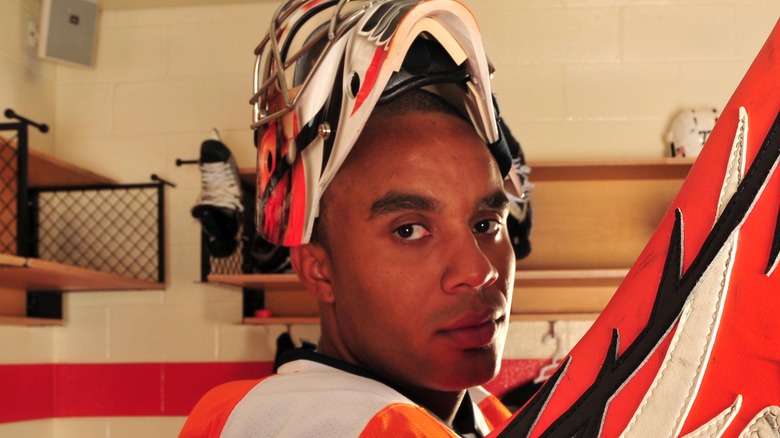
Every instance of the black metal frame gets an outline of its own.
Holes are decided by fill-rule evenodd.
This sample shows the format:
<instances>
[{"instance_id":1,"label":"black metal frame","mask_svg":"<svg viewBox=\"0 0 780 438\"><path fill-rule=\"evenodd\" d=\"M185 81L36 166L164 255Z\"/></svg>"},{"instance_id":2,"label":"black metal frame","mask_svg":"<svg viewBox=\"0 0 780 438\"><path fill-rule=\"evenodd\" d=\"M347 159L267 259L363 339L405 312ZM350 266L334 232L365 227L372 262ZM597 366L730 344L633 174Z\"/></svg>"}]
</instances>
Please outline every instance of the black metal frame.
<instances>
[{"instance_id":1,"label":"black metal frame","mask_svg":"<svg viewBox=\"0 0 780 438\"><path fill-rule=\"evenodd\" d=\"M62 299L62 292L58 291L29 291L27 295L26 303L27 309L26 315L29 317L50 319L61 320L63 316Z\"/></svg>"},{"instance_id":2,"label":"black metal frame","mask_svg":"<svg viewBox=\"0 0 780 438\"><path fill-rule=\"evenodd\" d=\"M16 148L16 169L11 170L16 174L17 189L16 192L16 240L17 244L15 254L21 256L28 256L28 239L29 235L28 226L29 222L27 213L28 163L28 125L23 122L16 122L14 123L0 123L0 131L7 131L12 130L17 132L15 137L17 142Z\"/></svg>"},{"instance_id":3,"label":"black metal frame","mask_svg":"<svg viewBox=\"0 0 780 438\"><path fill-rule=\"evenodd\" d=\"M151 183L107 185L94 185L63 187L38 187L29 189L29 201L31 213L29 225L32 257L41 257L41 236L48 231L42 228L43 221L41 216L48 214L41 211L41 196L57 196L62 194L73 197L84 196L98 196L105 192L119 198L123 195L127 197L138 196L134 193L154 190L157 198L156 213L156 236L150 239L138 233L134 233L132 228L125 233L123 243L132 247L134 243L140 240L148 242L154 241L157 247L156 266L156 274L153 278L136 273L130 276L137 279L161 282L165 282L165 232L164 228L165 218L164 204L165 182ZM47 257L45 259L73 265L91 268L113 274L128 276L127 272L121 269L99 268L88 265L90 260L64 259L57 257ZM117 257L121 258L126 255L130 255L130 248L125 248L126 254L120 253ZM132 264L139 261L131 258L126 264ZM79 259L86 257L86 254L77 254ZM48 252L55 252L56 248L47 248ZM121 205L112 211L121 212ZM73 227L81 225L77 223Z\"/></svg>"},{"instance_id":4,"label":"black metal frame","mask_svg":"<svg viewBox=\"0 0 780 438\"><path fill-rule=\"evenodd\" d=\"M8 170L8 166L0 167L0 174L15 175L16 183L15 191L16 201L15 223L17 236L9 237L8 241L16 240L16 249L0 247L0 252L7 251L23 257L39 257L41 252L40 243L41 224L40 199L42 195L63 192L81 192L85 193L107 191L156 190L156 235L151 239L156 241L157 251L156 258L156 272L153 278L140 278L163 283L165 279L165 207L164 186L172 184L159 178L155 179L156 183L116 185L98 185L71 187L40 187L32 189L29 186L28 156L29 126L33 126L45 133L49 130L47 125L37 123L16 114L9 109L4 112L6 117L18 120L10 123L0 123L0 131L16 131L16 136L9 139L9 143L16 138L16 168ZM62 319L62 291L27 292L27 316ZM5 232L11 233L12 230L0 229L0 233ZM108 273L119 274L108 269ZM10 149L10 145L0 145Z\"/></svg>"},{"instance_id":5,"label":"black metal frame","mask_svg":"<svg viewBox=\"0 0 780 438\"><path fill-rule=\"evenodd\" d=\"M17 200L16 222L17 228L17 243L16 254L20 256L29 256L29 218L27 206L28 206L28 156L29 126L35 127L42 133L46 133L49 129L48 125L38 123L17 114L11 109L5 109L4 114L8 119L17 119L17 122L12 122L0 123L0 131L16 131L17 144L16 149L17 166L15 170L17 183L17 188L16 192Z\"/></svg>"}]
</instances>

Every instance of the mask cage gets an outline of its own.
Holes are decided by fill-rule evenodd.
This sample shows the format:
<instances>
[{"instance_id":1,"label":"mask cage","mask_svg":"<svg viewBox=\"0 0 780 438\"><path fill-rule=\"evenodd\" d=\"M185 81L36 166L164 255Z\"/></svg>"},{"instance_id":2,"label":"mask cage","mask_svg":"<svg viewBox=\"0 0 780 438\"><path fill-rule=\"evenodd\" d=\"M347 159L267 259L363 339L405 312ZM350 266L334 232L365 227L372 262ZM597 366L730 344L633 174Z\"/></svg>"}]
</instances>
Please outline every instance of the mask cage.
<instances>
[{"instance_id":1,"label":"mask cage","mask_svg":"<svg viewBox=\"0 0 780 438\"><path fill-rule=\"evenodd\" d=\"M334 44L356 24L374 1L349 0L327 1L304 8L308 0L288 0L274 14L269 31L254 51L256 56L254 72L254 94L249 102L254 106L253 123L250 128L256 129L295 110L299 97L310 84L310 80ZM298 34L309 34L301 31L313 17L335 7L326 27L314 22L318 27L299 48L290 54L293 49L293 41ZM295 64L317 46L321 46L325 38L327 42L299 85L291 80ZM284 39L280 46L280 40L286 32Z\"/></svg>"}]
</instances>

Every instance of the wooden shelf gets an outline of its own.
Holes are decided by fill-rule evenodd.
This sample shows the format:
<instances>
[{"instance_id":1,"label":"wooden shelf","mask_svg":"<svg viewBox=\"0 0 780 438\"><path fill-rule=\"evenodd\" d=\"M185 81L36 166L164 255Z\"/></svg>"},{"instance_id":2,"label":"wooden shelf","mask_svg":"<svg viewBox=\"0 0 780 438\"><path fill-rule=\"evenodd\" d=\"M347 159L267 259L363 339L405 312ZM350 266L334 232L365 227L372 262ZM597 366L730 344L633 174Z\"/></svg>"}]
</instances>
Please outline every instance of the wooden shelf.
<instances>
[{"instance_id":1,"label":"wooden shelf","mask_svg":"<svg viewBox=\"0 0 780 438\"><path fill-rule=\"evenodd\" d=\"M242 182L251 185L256 185L256 178L255 180L256 173L256 167L243 167L239 169L239 176Z\"/></svg>"},{"instance_id":2,"label":"wooden shelf","mask_svg":"<svg viewBox=\"0 0 780 438\"><path fill-rule=\"evenodd\" d=\"M520 270L516 272L515 279L515 287L539 286L546 287L573 286L617 286L628 273L628 269L570 269L568 270Z\"/></svg>"},{"instance_id":3,"label":"wooden shelf","mask_svg":"<svg viewBox=\"0 0 780 438\"><path fill-rule=\"evenodd\" d=\"M531 240L532 250L530 256L518 263L518 270L629 268L633 264L664 217L694 163L691 158L660 158L656 159L572 161L550 161L531 164L530 180L535 186L531 195L534 218Z\"/></svg>"},{"instance_id":4,"label":"wooden shelf","mask_svg":"<svg viewBox=\"0 0 780 438\"><path fill-rule=\"evenodd\" d=\"M247 317L243 319L243 323L249 325L319 325L319 317L271 317L263 318Z\"/></svg>"},{"instance_id":5,"label":"wooden shelf","mask_svg":"<svg viewBox=\"0 0 780 438\"><path fill-rule=\"evenodd\" d=\"M0 254L0 285L4 288L31 291L51 290L64 291L117 290L161 289L165 286L159 283L133 279L49 261L6 254ZM53 187L99 186L118 185L117 181L71 164L29 147L27 172L28 184L30 188ZM16 148L15 141L8 142L0 136L0 146Z\"/></svg>"},{"instance_id":6,"label":"wooden shelf","mask_svg":"<svg viewBox=\"0 0 780 438\"><path fill-rule=\"evenodd\" d=\"M532 170L530 175L531 181L603 180L670 179L685 179L696 158L658 158L656 159L634 159L590 160L579 161L569 160L559 160L543 161L529 164Z\"/></svg>"},{"instance_id":7,"label":"wooden shelf","mask_svg":"<svg viewBox=\"0 0 780 438\"><path fill-rule=\"evenodd\" d=\"M661 221L695 161L690 158L658 158L654 159L567 160L530 162L530 180L535 186L532 193L534 220L531 255L518 263L511 313L512 321L539 320L595 319L608 302ZM246 324L281 324L296 323L294 318L304 317L308 323L316 322L317 304L298 281L294 274L211 275L208 282L230 286L265 290L265 307L273 312L273 318L246 318ZM255 168L240 169L241 179L251 186L255 179Z\"/></svg>"},{"instance_id":8,"label":"wooden shelf","mask_svg":"<svg viewBox=\"0 0 780 438\"><path fill-rule=\"evenodd\" d=\"M129 290L164 290L164 284L152 281L140 280L50 261L7 254L0 254L0 325L35 326L63 325L61 319L27 317L31 304L35 308L43 301L48 302L44 295L39 295L30 300L30 292L112 291ZM27 152L27 186L31 188L57 188L118 186L117 181L71 164L31 148ZM14 192L20 190L16 162L11 165L2 167L3 177L12 183L4 187L3 197L13 199L18 195ZM15 223L17 219L15 201L8 210L2 212L6 223ZM16 245L8 246L8 241L17 239L16 234L3 234L5 250L14 254ZM0 137L0 146L6 151L17 148L15 141L7 141ZM53 315L58 313L48 309L41 314ZM53 305L60 305L57 297L53 294Z\"/></svg>"},{"instance_id":9,"label":"wooden shelf","mask_svg":"<svg viewBox=\"0 0 780 438\"><path fill-rule=\"evenodd\" d=\"M29 291L104 291L127 290L161 290L165 288L163 283L134 279L54 262L31 258L27 258L4 254L0 254L0 283L5 288Z\"/></svg>"},{"instance_id":10,"label":"wooden shelf","mask_svg":"<svg viewBox=\"0 0 780 438\"><path fill-rule=\"evenodd\" d=\"M520 271L516 272L514 295L511 311L513 321L542 320L590 320L595 319L608 302L627 273L627 269L605 269L603 270L564 270ZM210 283L242 288L261 289L265 291L266 307L272 310L275 316L267 318L244 318L244 324L317 324L317 302L303 287L294 274L248 274L246 275L212 275L207 278Z\"/></svg>"},{"instance_id":11,"label":"wooden shelf","mask_svg":"<svg viewBox=\"0 0 780 438\"><path fill-rule=\"evenodd\" d=\"M29 147L28 152L28 184L30 188L47 187L66 187L100 185L110 185L117 184L116 180L109 178L79 167ZM0 138L0 143L7 144L11 147L16 148L15 142L7 143L4 139Z\"/></svg>"},{"instance_id":12,"label":"wooden shelf","mask_svg":"<svg viewBox=\"0 0 780 438\"><path fill-rule=\"evenodd\" d=\"M609 286L616 285L624 278L628 271L627 269L596 269L592 270L545 270L517 271L515 277L515 287L534 286L540 286L551 287L573 285L578 286L592 285L599 286L605 285ZM230 275L208 275L208 283L257 289L290 290L297 290L303 288L295 273L284 273L282 274L252 274Z\"/></svg>"},{"instance_id":13,"label":"wooden shelf","mask_svg":"<svg viewBox=\"0 0 780 438\"><path fill-rule=\"evenodd\" d=\"M117 181L78 167L58 159L32 149L29 150L29 165L28 182L30 187L65 187L99 185L112 185L117 184Z\"/></svg>"},{"instance_id":14,"label":"wooden shelf","mask_svg":"<svg viewBox=\"0 0 780 438\"><path fill-rule=\"evenodd\" d=\"M510 322L529 321L536 321L543 320L547 321L586 320L595 320L599 315L599 313L551 313L549 314L542 313L538 314L510 314ZM315 317L280 317L258 318L248 317L243 319L243 324L250 325L319 325L319 318Z\"/></svg>"},{"instance_id":15,"label":"wooden shelf","mask_svg":"<svg viewBox=\"0 0 780 438\"><path fill-rule=\"evenodd\" d=\"M656 158L654 159L612 159L590 160L551 160L528 163L532 170L530 176L531 182L548 181L597 180L675 179L685 179L696 158ZM255 184L256 169L252 167L244 167L239 169L241 180L248 184Z\"/></svg>"},{"instance_id":16,"label":"wooden shelf","mask_svg":"<svg viewBox=\"0 0 780 438\"><path fill-rule=\"evenodd\" d=\"M13 255L4 254L0 254L0 269L11 268L21 268L25 266L27 260L26 258Z\"/></svg>"},{"instance_id":17,"label":"wooden shelf","mask_svg":"<svg viewBox=\"0 0 780 438\"><path fill-rule=\"evenodd\" d=\"M256 289L277 288L298 288L302 287L295 273L284 273L282 274L251 274L229 275L208 275L208 282L222 285L243 287Z\"/></svg>"}]
</instances>

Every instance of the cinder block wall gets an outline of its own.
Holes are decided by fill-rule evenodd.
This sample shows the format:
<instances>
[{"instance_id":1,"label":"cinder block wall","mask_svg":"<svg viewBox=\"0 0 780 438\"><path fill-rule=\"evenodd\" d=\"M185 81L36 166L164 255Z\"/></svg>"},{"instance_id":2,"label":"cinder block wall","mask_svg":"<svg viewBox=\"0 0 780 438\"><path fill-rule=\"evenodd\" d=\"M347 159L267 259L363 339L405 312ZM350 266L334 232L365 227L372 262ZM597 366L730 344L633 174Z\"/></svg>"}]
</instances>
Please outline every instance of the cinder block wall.
<instances>
[{"instance_id":1,"label":"cinder block wall","mask_svg":"<svg viewBox=\"0 0 780 438\"><path fill-rule=\"evenodd\" d=\"M555 159L657 157L665 153L664 135L673 116L683 107L708 106L722 109L780 15L780 3L767 0L749 1L741 0L583 0L517 1L468 1L481 23L490 55L497 68L495 80L503 111L520 138L530 159Z\"/></svg>"},{"instance_id":2,"label":"cinder block wall","mask_svg":"<svg viewBox=\"0 0 780 438\"><path fill-rule=\"evenodd\" d=\"M102 13L96 68L86 69L58 66L33 59L23 49L19 15L40 13L36 0L9 0L0 5L0 23L16 35L0 42L0 104L10 101L17 108L54 125L53 133L35 145L64 159L125 182L143 182L154 172L178 185L168 191L167 222L168 282L164 292L70 293L65 298L65 326L58 328L0 328L0 364L63 364L251 362L273 360L276 337L287 327L241 326L241 292L199 283L199 226L188 214L200 190L197 167L175 167L175 158L196 158L200 142L216 127L243 166L253 166L254 152L249 128L253 51L266 29L276 3L106 11ZM722 108L780 15L780 3L775 0L468 0L481 24L490 56L497 69L494 81L504 116L522 142L529 160L645 157L661 157L664 153L663 133L675 112L684 107L705 105ZM44 420L0 425L0 437L33 436L94 437L175 436L184 417L103 417ZM512 323L506 359L548 359L555 346L542 344L548 322ZM589 326L588 321L558 323L570 348ZM317 327L293 326L292 336L317 339Z\"/></svg>"}]
</instances>

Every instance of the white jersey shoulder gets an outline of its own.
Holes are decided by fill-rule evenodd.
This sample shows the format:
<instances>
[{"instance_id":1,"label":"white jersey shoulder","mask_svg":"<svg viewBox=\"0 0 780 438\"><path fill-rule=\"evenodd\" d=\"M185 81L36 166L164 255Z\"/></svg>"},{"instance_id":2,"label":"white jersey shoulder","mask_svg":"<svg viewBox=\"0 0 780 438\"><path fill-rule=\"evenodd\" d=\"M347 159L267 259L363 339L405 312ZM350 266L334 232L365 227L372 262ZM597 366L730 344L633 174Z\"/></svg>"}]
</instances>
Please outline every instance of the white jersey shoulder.
<instances>
[{"instance_id":1,"label":"white jersey shoulder","mask_svg":"<svg viewBox=\"0 0 780 438\"><path fill-rule=\"evenodd\" d=\"M231 413L221 434L222 438L270 436L297 437L338 437L359 436L373 416L389 405L399 403L415 405L412 401L386 385L372 379L348 373L326 365L306 360L298 360L283 365L277 374L262 381L246 394Z\"/></svg>"}]
</instances>

